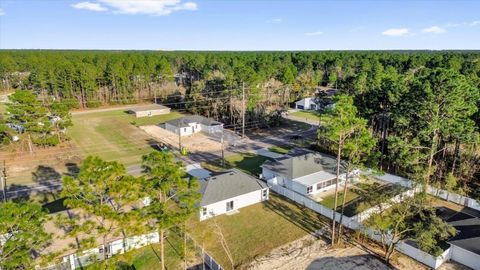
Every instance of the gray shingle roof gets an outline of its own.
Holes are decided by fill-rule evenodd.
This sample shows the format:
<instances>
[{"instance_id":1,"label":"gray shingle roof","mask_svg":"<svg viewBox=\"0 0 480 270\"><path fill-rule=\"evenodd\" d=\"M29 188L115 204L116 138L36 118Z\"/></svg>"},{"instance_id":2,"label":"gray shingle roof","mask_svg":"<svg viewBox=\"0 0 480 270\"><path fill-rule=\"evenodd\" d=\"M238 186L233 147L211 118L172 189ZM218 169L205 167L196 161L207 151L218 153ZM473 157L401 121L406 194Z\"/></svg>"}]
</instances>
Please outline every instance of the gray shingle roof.
<instances>
[{"instance_id":1,"label":"gray shingle roof","mask_svg":"<svg viewBox=\"0 0 480 270\"><path fill-rule=\"evenodd\" d=\"M188 127L190 122L191 123L199 123L208 126L221 125L221 123L202 116L196 115L192 115L194 116L188 116L168 121L165 123L178 127Z\"/></svg>"},{"instance_id":2,"label":"gray shingle roof","mask_svg":"<svg viewBox=\"0 0 480 270\"><path fill-rule=\"evenodd\" d=\"M446 242L458 246L462 248L480 255L480 218L473 216L463 212L460 212L447 219L447 222L451 225L457 230L457 234Z\"/></svg>"},{"instance_id":3,"label":"gray shingle roof","mask_svg":"<svg viewBox=\"0 0 480 270\"><path fill-rule=\"evenodd\" d=\"M203 181L201 181L201 187L202 199L199 206L205 206L217 202L238 196L259 190L267 188L266 184L260 180L254 177L233 168L232 170L226 171L214 176L210 177Z\"/></svg>"},{"instance_id":4,"label":"gray shingle roof","mask_svg":"<svg viewBox=\"0 0 480 270\"><path fill-rule=\"evenodd\" d=\"M330 155L322 154L316 152L312 153L309 153L292 157L287 157L282 159L278 159L273 161L265 161L261 167L268 169L272 171L280 174L292 180L298 178L322 171L332 174L336 175L336 159ZM341 170L341 174L345 171Z\"/></svg>"}]
</instances>

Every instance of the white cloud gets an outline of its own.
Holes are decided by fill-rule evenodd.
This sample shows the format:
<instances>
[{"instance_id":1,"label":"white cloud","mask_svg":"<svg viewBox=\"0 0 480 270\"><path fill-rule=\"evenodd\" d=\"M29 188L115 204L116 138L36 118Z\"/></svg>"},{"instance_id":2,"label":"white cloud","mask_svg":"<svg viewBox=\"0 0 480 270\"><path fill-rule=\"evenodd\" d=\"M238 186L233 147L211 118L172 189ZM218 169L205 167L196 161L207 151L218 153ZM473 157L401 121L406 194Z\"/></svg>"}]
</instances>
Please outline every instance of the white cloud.
<instances>
[{"instance_id":1,"label":"white cloud","mask_svg":"<svg viewBox=\"0 0 480 270\"><path fill-rule=\"evenodd\" d=\"M447 27L461 27L463 26L472 27L480 25L480 21L476 20L477 21L471 21L459 23L450 23L445 26Z\"/></svg>"},{"instance_id":2,"label":"white cloud","mask_svg":"<svg viewBox=\"0 0 480 270\"><path fill-rule=\"evenodd\" d=\"M306 36L316 36L321 35L324 33L320 31L315 31L317 32L308 32L303 34Z\"/></svg>"},{"instance_id":3,"label":"white cloud","mask_svg":"<svg viewBox=\"0 0 480 270\"><path fill-rule=\"evenodd\" d=\"M4 10L0 8L0 16L5 15L5 14Z\"/></svg>"},{"instance_id":4,"label":"white cloud","mask_svg":"<svg viewBox=\"0 0 480 270\"><path fill-rule=\"evenodd\" d=\"M389 36L396 36L394 37L404 36L408 34L409 34L409 30L406 28L390 28L392 29L388 29L382 32L382 35Z\"/></svg>"},{"instance_id":5,"label":"white cloud","mask_svg":"<svg viewBox=\"0 0 480 270\"><path fill-rule=\"evenodd\" d=\"M102 11L106 11L107 9L100 4L98 3L85 2L81 2L73 5L71 6L77 9L83 9L87 10L100 12Z\"/></svg>"},{"instance_id":6,"label":"white cloud","mask_svg":"<svg viewBox=\"0 0 480 270\"><path fill-rule=\"evenodd\" d=\"M445 33L446 31L446 29L438 26L433 26L426 28L422 29L422 32L427 33L438 34Z\"/></svg>"},{"instance_id":7,"label":"white cloud","mask_svg":"<svg viewBox=\"0 0 480 270\"><path fill-rule=\"evenodd\" d=\"M182 3L182 0L97 0L101 3L113 9L115 13L126 14L144 14L160 16L168 15L174 11L185 10L195 10L198 8L196 3L192 2L186 2Z\"/></svg>"},{"instance_id":8,"label":"white cloud","mask_svg":"<svg viewBox=\"0 0 480 270\"><path fill-rule=\"evenodd\" d=\"M466 25L469 26L475 26L480 25L480 21L473 21L471 22L466 22Z\"/></svg>"},{"instance_id":9,"label":"white cloud","mask_svg":"<svg viewBox=\"0 0 480 270\"><path fill-rule=\"evenodd\" d=\"M279 18L274 18L276 19L272 19L265 21L268 23L279 23L283 20Z\"/></svg>"}]
</instances>

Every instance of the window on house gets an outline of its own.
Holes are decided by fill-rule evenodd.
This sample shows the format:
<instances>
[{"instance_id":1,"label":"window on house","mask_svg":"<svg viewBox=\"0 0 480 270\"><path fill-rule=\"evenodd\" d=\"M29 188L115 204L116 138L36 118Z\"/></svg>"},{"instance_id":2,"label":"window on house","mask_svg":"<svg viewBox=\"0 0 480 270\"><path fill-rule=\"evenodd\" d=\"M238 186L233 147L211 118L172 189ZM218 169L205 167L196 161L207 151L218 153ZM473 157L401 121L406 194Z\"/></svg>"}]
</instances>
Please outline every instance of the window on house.
<instances>
[{"instance_id":1,"label":"window on house","mask_svg":"<svg viewBox=\"0 0 480 270\"><path fill-rule=\"evenodd\" d=\"M187 128L184 128L184 132L188 131L187 130Z\"/></svg>"},{"instance_id":2,"label":"window on house","mask_svg":"<svg viewBox=\"0 0 480 270\"><path fill-rule=\"evenodd\" d=\"M309 186L308 188L307 186L307 194L312 193L313 189L313 186Z\"/></svg>"},{"instance_id":3,"label":"window on house","mask_svg":"<svg viewBox=\"0 0 480 270\"><path fill-rule=\"evenodd\" d=\"M265 189L263 190L262 191L262 198L265 199L267 198L268 191L269 190Z\"/></svg>"},{"instance_id":4,"label":"window on house","mask_svg":"<svg viewBox=\"0 0 480 270\"><path fill-rule=\"evenodd\" d=\"M230 201L226 203L226 211L230 211L234 209L234 201Z\"/></svg>"},{"instance_id":5,"label":"window on house","mask_svg":"<svg viewBox=\"0 0 480 270\"><path fill-rule=\"evenodd\" d=\"M202 211L202 215L205 216L207 215L207 208L205 207L203 207Z\"/></svg>"}]
</instances>

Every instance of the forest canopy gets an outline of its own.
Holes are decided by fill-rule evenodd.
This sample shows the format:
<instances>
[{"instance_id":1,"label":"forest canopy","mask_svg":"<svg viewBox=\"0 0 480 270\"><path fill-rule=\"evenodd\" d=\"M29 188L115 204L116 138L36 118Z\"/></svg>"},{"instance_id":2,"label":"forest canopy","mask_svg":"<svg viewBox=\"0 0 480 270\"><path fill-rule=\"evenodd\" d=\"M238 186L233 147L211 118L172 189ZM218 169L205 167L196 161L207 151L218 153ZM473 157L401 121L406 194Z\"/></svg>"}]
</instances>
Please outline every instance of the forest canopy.
<instances>
[{"instance_id":1,"label":"forest canopy","mask_svg":"<svg viewBox=\"0 0 480 270\"><path fill-rule=\"evenodd\" d=\"M382 169L419 180L426 179L432 183L459 193L465 193L480 198L480 155L478 146L480 119L480 51L350 51L300 52L198 52L114 51L56 51L4 50L0 53L0 66L1 90L6 91L24 89L33 91L43 103L59 101L71 108L97 107L102 105L135 103L156 100L175 109L208 116L225 123L227 127L241 124L242 102L242 91L246 98L246 128L276 125L281 123L281 114L287 110L293 102L301 98L318 94L322 89L335 88L341 93L351 96L360 116L368 121L368 127L378 140L377 148L381 153L378 163Z\"/></svg>"}]
</instances>

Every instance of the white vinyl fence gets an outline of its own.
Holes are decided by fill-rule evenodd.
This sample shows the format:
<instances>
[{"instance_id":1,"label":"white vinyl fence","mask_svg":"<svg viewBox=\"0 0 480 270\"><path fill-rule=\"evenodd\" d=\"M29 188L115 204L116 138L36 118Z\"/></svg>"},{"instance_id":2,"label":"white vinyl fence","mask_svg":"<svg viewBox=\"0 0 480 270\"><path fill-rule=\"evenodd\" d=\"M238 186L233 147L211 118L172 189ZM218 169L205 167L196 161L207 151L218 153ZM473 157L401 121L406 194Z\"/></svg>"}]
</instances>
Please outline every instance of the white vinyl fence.
<instances>
[{"instance_id":1,"label":"white vinyl fence","mask_svg":"<svg viewBox=\"0 0 480 270\"><path fill-rule=\"evenodd\" d=\"M284 187L273 183L269 183L270 188L277 193L313 210L314 211L330 219L333 219L333 210L330 209L320 204L312 199L295 192ZM448 260L449 250L445 251L442 255L435 257L411 245L401 242L395 247L398 251L434 269L438 268L444 261ZM343 225L353 230L361 230L371 238L377 241L381 241L380 234L370 228L365 228L361 222L378 212L381 208L377 206L375 206L364 211L352 217L343 216L342 221ZM410 189L392 198L391 202L401 202L405 196L412 196L420 189L416 188L414 189ZM394 183L407 187L411 187L411 184L403 181L395 181ZM336 221L340 221L341 213L336 212L335 216ZM385 204L381 206L384 209L388 208L392 204Z\"/></svg>"},{"instance_id":2,"label":"white vinyl fence","mask_svg":"<svg viewBox=\"0 0 480 270\"><path fill-rule=\"evenodd\" d=\"M445 190L436 188L431 186L428 186L427 191L430 195L441 198L441 199L461 205L480 211L480 202L472 198L471 198L454 193L449 192Z\"/></svg>"},{"instance_id":3,"label":"white vinyl fence","mask_svg":"<svg viewBox=\"0 0 480 270\"><path fill-rule=\"evenodd\" d=\"M63 262L43 268L43 270L73 270L78 268L82 268L91 264L100 262L114 255L123 253L131 250L140 248L151 244L160 242L159 232L152 232L146 234L115 240L109 243L108 244L106 250L102 244L98 247L74 254L67 255L63 258ZM187 234L187 240L193 243L195 250L204 263L209 269L216 270L224 270L224 268L195 241L191 236ZM173 227L171 232L180 236L184 233Z\"/></svg>"},{"instance_id":4,"label":"white vinyl fence","mask_svg":"<svg viewBox=\"0 0 480 270\"><path fill-rule=\"evenodd\" d=\"M454 193L441 189L433 187L429 185L427 188L427 193L431 195L442 199L451 202L461 205L480 211L480 202L474 199ZM386 173L382 175L372 175L373 177L385 182L392 183L396 183L401 185L405 187L413 187L415 183L413 181L406 178Z\"/></svg>"}]
</instances>

